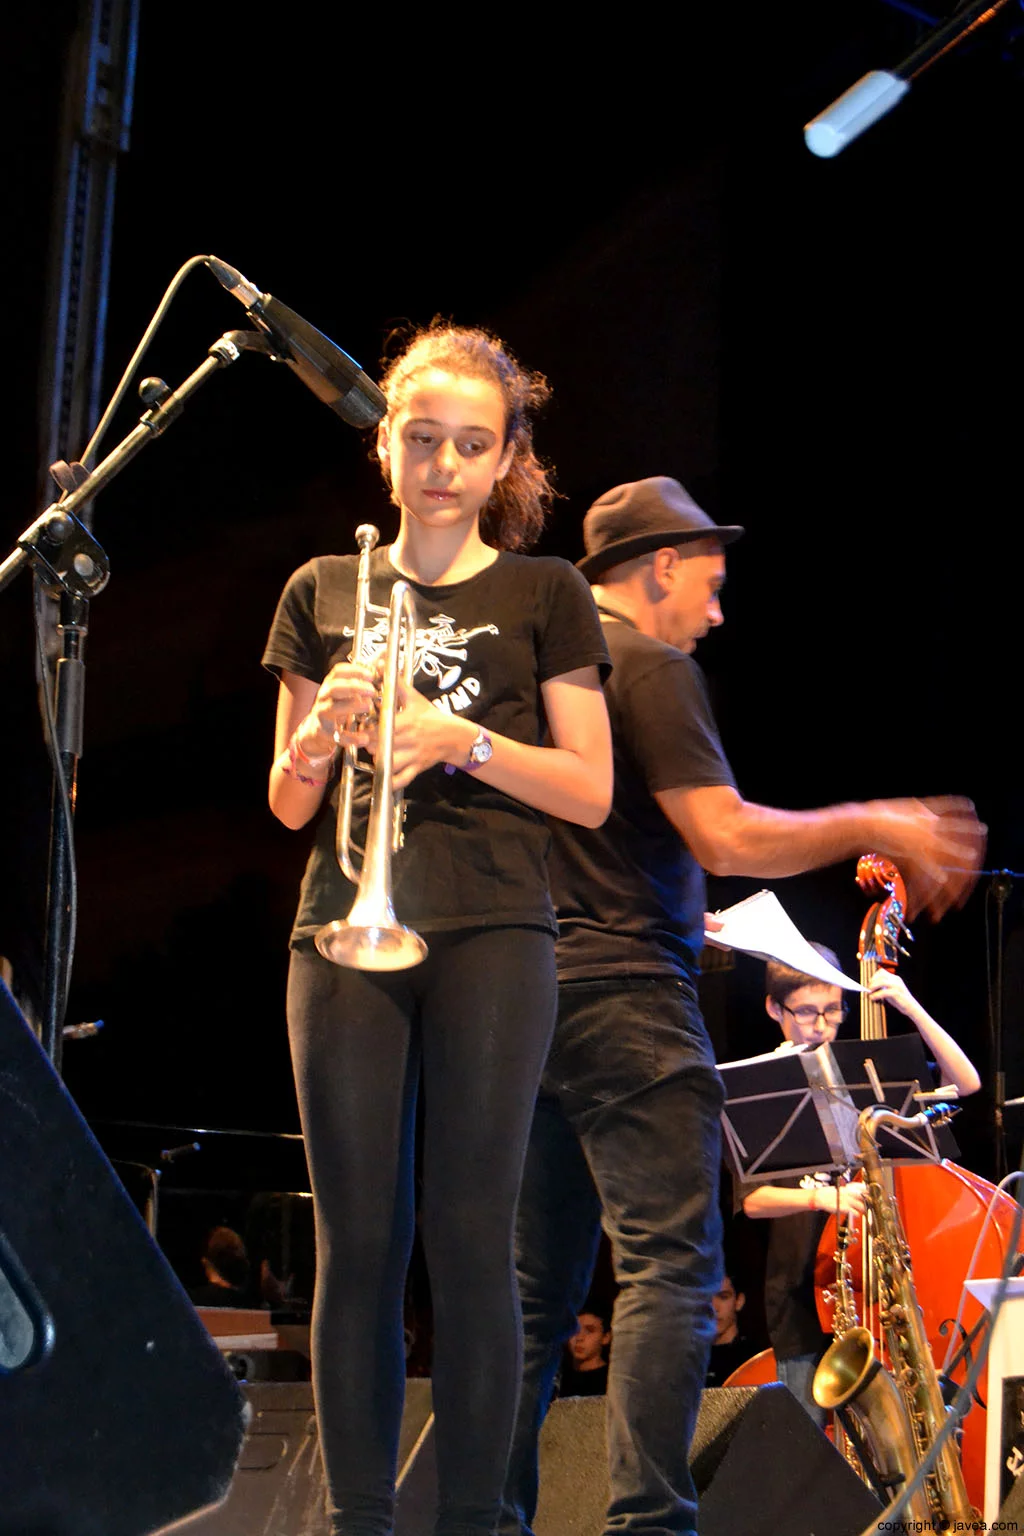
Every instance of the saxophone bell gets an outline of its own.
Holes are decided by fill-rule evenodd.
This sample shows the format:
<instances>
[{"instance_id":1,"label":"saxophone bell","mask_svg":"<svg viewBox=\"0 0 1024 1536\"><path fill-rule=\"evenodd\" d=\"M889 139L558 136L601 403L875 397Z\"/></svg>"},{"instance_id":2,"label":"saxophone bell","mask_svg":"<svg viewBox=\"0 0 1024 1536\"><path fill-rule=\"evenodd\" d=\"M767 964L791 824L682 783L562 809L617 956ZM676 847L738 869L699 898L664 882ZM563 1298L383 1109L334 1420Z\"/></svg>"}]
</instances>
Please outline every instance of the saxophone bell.
<instances>
[{"instance_id":1,"label":"saxophone bell","mask_svg":"<svg viewBox=\"0 0 1024 1536\"><path fill-rule=\"evenodd\" d=\"M818 1365L813 1382L813 1396L819 1407L848 1414L854 1422L870 1462L869 1475L889 1496L913 1477L919 1464L917 1447L906 1405L900 1390L878 1357L870 1330L856 1325L834 1340ZM934 1513L926 1489L920 1489L905 1512L914 1521L926 1522L921 1528L928 1529Z\"/></svg>"}]
</instances>

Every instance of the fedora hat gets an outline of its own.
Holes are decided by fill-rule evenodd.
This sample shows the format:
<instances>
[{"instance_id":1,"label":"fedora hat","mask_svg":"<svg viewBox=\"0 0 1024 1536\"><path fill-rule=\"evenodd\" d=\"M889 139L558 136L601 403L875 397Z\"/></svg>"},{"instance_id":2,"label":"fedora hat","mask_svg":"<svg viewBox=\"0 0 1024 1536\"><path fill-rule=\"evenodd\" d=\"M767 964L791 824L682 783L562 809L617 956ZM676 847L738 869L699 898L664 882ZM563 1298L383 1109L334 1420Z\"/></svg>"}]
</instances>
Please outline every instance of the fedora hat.
<instances>
[{"instance_id":1,"label":"fedora hat","mask_svg":"<svg viewBox=\"0 0 1024 1536\"><path fill-rule=\"evenodd\" d=\"M694 501L678 481L666 476L657 476L617 486L597 499L585 515L583 530L586 555L576 566L591 583L612 567L657 549L711 536L724 546L733 542L745 532L741 526L718 526Z\"/></svg>"}]
</instances>

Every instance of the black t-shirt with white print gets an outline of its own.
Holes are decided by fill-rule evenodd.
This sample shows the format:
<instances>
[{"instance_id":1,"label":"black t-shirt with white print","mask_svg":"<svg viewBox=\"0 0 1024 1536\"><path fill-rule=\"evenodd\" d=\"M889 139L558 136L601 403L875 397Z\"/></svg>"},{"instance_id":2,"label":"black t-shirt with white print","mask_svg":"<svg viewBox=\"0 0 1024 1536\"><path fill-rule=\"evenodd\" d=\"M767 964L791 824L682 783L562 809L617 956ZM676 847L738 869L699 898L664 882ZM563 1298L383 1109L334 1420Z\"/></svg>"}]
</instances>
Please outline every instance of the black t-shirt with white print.
<instances>
[{"instance_id":1,"label":"black t-shirt with white print","mask_svg":"<svg viewBox=\"0 0 1024 1536\"><path fill-rule=\"evenodd\" d=\"M613 670L604 690L613 733L615 785L612 811L602 827L593 829L552 820L551 887L560 921L556 952L560 982L696 973L702 941L705 886L703 871L654 797L660 791L736 784L722 748L699 666L683 651L642 633L627 618L602 611Z\"/></svg>"},{"instance_id":2,"label":"black t-shirt with white print","mask_svg":"<svg viewBox=\"0 0 1024 1536\"><path fill-rule=\"evenodd\" d=\"M570 564L560 559L501 552L491 565L466 580L442 587L409 582L417 611L415 687L435 705L529 746L542 743L546 725L540 687L548 680L589 664L606 671L609 657L589 586ZM525 925L556 931L545 866L549 836L543 815L465 771L447 774L440 763L416 777L406 791L405 845L393 863L395 911L401 920L425 932L467 927ZM262 663L273 672L290 671L319 684L334 664L350 659L358 556L316 557L292 575L280 600ZM347 914L354 890L339 868L334 849L337 785L321 811L304 880L291 942L309 940L324 923ZM401 577L383 548L371 556L371 603L386 608L393 583ZM364 844L371 774L357 773L353 826L357 843ZM387 618L373 616L366 626L363 661L373 663L386 645Z\"/></svg>"}]
</instances>

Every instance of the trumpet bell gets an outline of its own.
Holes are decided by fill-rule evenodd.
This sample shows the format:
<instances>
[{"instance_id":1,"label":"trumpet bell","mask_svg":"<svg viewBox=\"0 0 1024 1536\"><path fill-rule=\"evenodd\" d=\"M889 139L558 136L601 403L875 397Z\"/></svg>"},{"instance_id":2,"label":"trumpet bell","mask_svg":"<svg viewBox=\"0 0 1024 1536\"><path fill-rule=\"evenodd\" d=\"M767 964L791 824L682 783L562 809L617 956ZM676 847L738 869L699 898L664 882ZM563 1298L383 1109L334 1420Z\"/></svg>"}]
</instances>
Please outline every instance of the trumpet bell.
<instances>
[{"instance_id":1,"label":"trumpet bell","mask_svg":"<svg viewBox=\"0 0 1024 1536\"><path fill-rule=\"evenodd\" d=\"M361 924L346 920L334 920L320 929L315 938L316 947L324 958L336 964L367 971L396 971L410 968L421 963L428 953L428 945L415 931L401 924L391 915L391 922Z\"/></svg>"}]
</instances>

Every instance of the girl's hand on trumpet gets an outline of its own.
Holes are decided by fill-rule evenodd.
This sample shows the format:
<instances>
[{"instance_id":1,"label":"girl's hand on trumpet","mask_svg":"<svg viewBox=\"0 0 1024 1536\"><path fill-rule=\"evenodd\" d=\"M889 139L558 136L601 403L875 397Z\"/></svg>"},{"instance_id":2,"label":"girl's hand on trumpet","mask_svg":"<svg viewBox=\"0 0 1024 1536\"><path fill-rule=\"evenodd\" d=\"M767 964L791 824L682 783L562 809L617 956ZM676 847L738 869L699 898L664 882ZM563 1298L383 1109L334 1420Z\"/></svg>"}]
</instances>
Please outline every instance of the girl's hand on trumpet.
<instances>
[{"instance_id":1,"label":"girl's hand on trumpet","mask_svg":"<svg viewBox=\"0 0 1024 1536\"><path fill-rule=\"evenodd\" d=\"M398 712L395 719L392 761L394 790L401 791L422 772L440 762L462 763L468 760L470 750L480 727L473 722L449 714L436 708L414 688L408 688L400 678L398 684Z\"/></svg>"},{"instance_id":2,"label":"girl's hand on trumpet","mask_svg":"<svg viewBox=\"0 0 1024 1536\"><path fill-rule=\"evenodd\" d=\"M339 745L368 746L373 738L372 722L360 719L375 708L376 693L371 672L367 668L346 663L335 666L320 684L295 673L282 669L275 734L275 759L270 771L269 802L274 813L284 825L296 829L306 824L318 809L333 779ZM351 721L355 729L346 728Z\"/></svg>"},{"instance_id":3,"label":"girl's hand on trumpet","mask_svg":"<svg viewBox=\"0 0 1024 1536\"><path fill-rule=\"evenodd\" d=\"M371 717L375 714L379 695L373 672L367 666L340 662L333 667L321 683L309 712L295 732L301 747L311 755L316 756L331 751L337 746L368 746L373 738Z\"/></svg>"}]
</instances>

